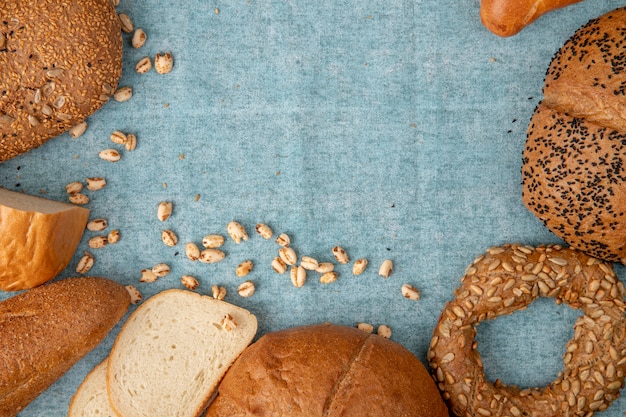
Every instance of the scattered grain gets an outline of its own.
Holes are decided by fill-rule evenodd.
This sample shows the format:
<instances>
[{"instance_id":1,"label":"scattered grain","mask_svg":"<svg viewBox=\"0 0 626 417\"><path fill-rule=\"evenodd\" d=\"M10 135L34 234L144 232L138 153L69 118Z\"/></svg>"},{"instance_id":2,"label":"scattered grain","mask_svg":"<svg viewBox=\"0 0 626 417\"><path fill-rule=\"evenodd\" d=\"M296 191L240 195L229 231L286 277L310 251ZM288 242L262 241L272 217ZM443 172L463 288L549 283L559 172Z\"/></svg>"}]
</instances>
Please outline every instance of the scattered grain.
<instances>
[{"instance_id":1,"label":"scattered grain","mask_svg":"<svg viewBox=\"0 0 626 417\"><path fill-rule=\"evenodd\" d=\"M393 262L388 259L383 261L379 269L379 276L383 277L384 278L388 278L391 274L393 270Z\"/></svg>"},{"instance_id":2,"label":"scattered grain","mask_svg":"<svg viewBox=\"0 0 626 417\"><path fill-rule=\"evenodd\" d=\"M144 74L148 72L152 69L152 63L150 57L147 56L142 58L136 63L135 67L135 71L139 74Z\"/></svg>"},{"instance_id":3,"label":"scattered grain","mask_svg":"<svg viewBox=\"0 0 626 417\"><path fill-rule=\"evenodd\" d=\"M276 242L277 244L281 246L286 247L290 245L291 241L290 237L285 233L282 233L277 237Z\"/></svg>"},{"instance_id":4,"label":"scattered grain","mask_svg":"<svg viewBox=\"0 0 626 417\"><path fill-rule=\"evenodd\" d=\"M119 229L115 229L111 231L110 231L108 235L107 236L107 240L109 244L115 244L119 242L121 235Z\"/></svg>"},{"instance_id":5,"label":"scattered grain","mask_svg":"<svg viewBox=\"0 0 626 417\"><path fill-rule=\"evenodd\" d=\"M199 286L199 281L194 277L190 275L182 275L181 280L182 285L188 289L193 291L194 290Z\"/></svg>"},{"instance_id":6,"label":"scattered grain","mask_svg":"<svg viewBox=\"0 0 626 417\"><path fill-rule=\"evenodd\" d=\"M332 272L327 272L321 275L320 280L321 284L327 284L334 283L338 278L338 273L334 271L330 271Z\"/></svg>"},{"instance_id":7,"label":"scattered grain","mask_svg":"<svg viewBox=\"0 0 626 417\"><path fill-rule=\"evenodd\" d=\"M270 226L267 226L269 225L262 223L260 223L256 225L255 229L258 234L265 239L268 240L273 236L273 232Z\"/></svg>"},{"instance_id":8,"label":"scattered grain","mask_svg":"<svg viewBox=\"0 0 626 417\"><path fill-rule=\"evenodd\" d=\"M363 322L358 322L356 325L357 329L369 334L373 333L374 330L374 326L372 324Z\"/></svg>"},{"instance_id":9,"label":"scattered grain","mask_svg":"<svg viewBox=\"0 0 626 417\"><path fill-rule=\"evenodd\" d=\"M99 157L103 160L110 162L116 162L120 160L121 159L121 155L117 150L113 149L106 149L99 152Z\"/></svg>"},{"instance_id":10,"label":"scattered grain","mask_svg":"<svg viewBox=\"0 0 626 417\"><path fill-rule=\"evenodd\" d=\"M279 257L284 261L286 265L295 265L297 261L297 255L294 249L290 247L281 247L278 252L279 253Z\"/></svg>"},{"instance_id":11,"label":"scattered grain","mask_svg":"<svg viewBox=\"0 0 626 417\"><path fill-rule=\"evenodd\" d=\"M287 266L283 259L279 257L275 257L272 261L271 265L273 270L278 273L280 274L284 274L287 270Z\"/></svg>"},{"instance_id":12,"label":"scattered grain","mask_svg":"<svg viewBox=\"0 0 626 417\"><path fill-rule=\"evenodd\" d=\"M70 127L69 133L72 138L77 138L83 135L85 132L88 126L87 122L84 121L79 123L71 128Z\"/></svg>"},{"instance_id":13,"label":"scattered grain","mask_svg":"<svg viewBox=\"0 0 626 417\"><path fill-rule=\"evenodd\" d=\"M70 183L65 186L66 192L71 195L79 193L83 190L83 185L81 182L75 181Z\"/></svg>"},{"instance_id":14,"label":"scattered grain","mask_svg":"<svg viewBox=\"0 0 626 417\"><path fill-rule=\"evenodd\" d=\"M242 297L246 298L249 297L253 295L255 291L255 284L251 281L246 281L244 282L238 286L238 294Z\"/></svg>"},{"instance_id":15,"label":"scattered grain","mask_svg":"<svg viewBox=\"0 0 626 417\"><path fill-rule=\"evenodd\" d=\"M203 246L208 249L218 248L222 246L224 244L225 240L223 236L214 234L212 235L208 235L203 238L202 243Z\"/></svg>"},{"instance_id":16,"label":"scattered grain","mask_svg":"<svg viewBox=\"0 0 626 417\"><path fill-rule=\"evenodd\" d=\"M125 287L128 292L130 296L130 300L131 304L137 304L141 301L143 297L140 291L135 287L131 285L126 285Z\"/></svg>"},{"instance_id":17,"label":"scattered grain","mask_svg":"<svg viewBox=\"0 0 626 417\"><path fill-rule=\"evenodd\" d=\"M196 244L192 242L188 242L185 246L185 251L187 258L191 260L192 261L197 261L200 257L200 250Z\"/></svg>"},{"instance_id":18,"label":"scattered grain","mask_svg":"<svg viewBox=\"0 0 626 417\"><path fill-rule=\"evenodd\" d=\"M382 324L383 325L379 325L377 329L377 334L382 337L389 339L391 337L392 333L391 329L388 325Z\"/></svg>"},{"instance_id":19,"label":"scattered grain","mask_svg":"<svg viewBox=\"0 0 626 417\"><path fill-rule=\"evenodd\" d=\"M155 265L154 265L152 269L153 274L158 277L162 277L166 276L171 272L171 268L167 264L163 263L159 263Z\"/></svg>"},{"instance_id":20,"label":"scattered grain","mask_svg":"<svg viewBox=\"0 0 626 417\"><path fill-rule=\"evenodd\" d=\"M105 187L107 183L105 179L100 177L89 177L91 178L86 178L87 188L88 190L93 191L97 191L102 189Z\"/></svg>"},{"instance_id":21,"label":"scattered grain","mask_svg":"<svg viewBox=\"0 0 626 417\"><path fill-rule=\"evenodd\" d=\"M306 269L301 265L299 266L292 266L290 273L290 278L292 283L295 287L300 288L304 285L306 281L307 275Z\"/></svg>"},{"instance_id":22,"label":"scattered grain","mask_svg":"<svg viewBox=\"0 0 626 417\"><path fill-rule=\"evenodd\" d=\"M339 246L336 246L332 248L332 252L336 260L341 264L347 264L349 261L349 257L347 253L343 248Z\"/></svg>"},{"instance_id":23,"label":"scattered grain","mask_svg":"<svg viewBox=\"0 0 626 417\"><path fill-rule=\"evenodd\" d=\"M362 258L356 260L353 265L352 271L355 276L359 275L363 273L367 267L368 263L368 259Z\"/></svg>"},{"instance_id":24,"label":"scattered grain","mask_svg":"<svg viewBox=\"0 0 626 417\"><path fill-rule=\"evenodd\" d=\"M84 250L84 254L79 261L76 268L76 272L80 274L86 274L93 266L95 262L95 258L94 257L90 252Z\"/></svg>"},{"instance_id":25,"label":"scattered grain","mask_svg":"<svg viewBox=\"0 0 626 417\"><path fill-rule=\"evenodd\" d=\"M152 269L145 269L141 270L141 276L139 279L140 282L145 283L150 283L155 282L158 278L158 276L154 273Z\"/></svg>"},{"instance_id":26,"label":"scattered grain","mask_svg":"<svg viewBox=\"0 0 626 417\"><path fill-rule=\"evenodd\" d=\"M163 201L158 204L157 211L157 218L161 221L166 221L171 216L173 209L173 203L167 201Z\"/></svg>"},{"instance_id":27,"label":"scattered grain","mask_svg":"<svg viewBox=\"0 0 626 417\"><path fill-rule=\"evenodd\" d=\"M209 248L202 250L200 254L199 261L205 263L216 263L222 261L225 257L225 253L217 249Z\"/></svg>"},{"instance_id":28,"label":"scattered grain","mask_svg":"<svg viewBox=\"0 0 626 417\"><path fill-rule=\"evenodd\" d=\"M253 267L253 262L250 260L245 260L238 265L236 269L236 275L239 277L243 277L247 275L252 271Z\"/></svg>"},{"instance_id":29,"label":"scattered grain","mask_svg":"<svg viewBox=\"0 0 626 417\"><path fill-rule=\"evenodd\" d=\"M119 88L114 92L113 97L117 102L123 102L127 101L131 99L133 95L133 89L129 86L124 86Z\"/></svg>"},{"instance_id":30,"label":"scattered grain","mask_svg":"<svg viewBox=\"0 0 626 417\"><path fill-rule=\"evenodd\" d=\"M213 298L217 299L222 300L225 298L227 292L225 287L216 285L212 285L212 294Z\"/></svg>"},{"instance_id":31,"label":"scattered grain","mask_svg":"<svg viewBox=\"0 0 626 417\"><path fill-rule=\"evenodd\" d=\"M95 236L91 238L90 238L88 242L89 247L94 249L101 248L107 245L108 241L106 236Z\"/></svg>"},{"instance_id":32,"label":"scattered grain","mask_svg":"<svg viewBox=\"0 0 626 417\"><path fill-rule=\"evenodd\" d=\"M125 13L119 13L118 15L121 25L122 31L126 33L132 33L134 29L134 25L132 21L129 16Z\"/></svg>"},{"instance_id":33,"label":"scattered grain","mask_svg":"<svg viewBox=\"0 0 626 417\"><path fill-rule=\"evenodd\" d=\"M134 32L131 41L132 46L137 49L143 47L147 39L147 36L144 30L140 28L137 28Z\"/></svg>"},{"instance_id":34,"label":"scattered grain","mask_svg":"<svg viewBox=\"0 0 626 417\"><path fill-rule=\"evenodd\" d=\"M412 300L417 301L420 299L421 295L419 290L413 286L409 284L403 284L401 288L402 295L406 298Z\"/></svg>"},{"instance_id":35,"label":"scattered grain","mask_svg":"<svg viewBox=\"0 0 626 417\"><path fill-rule=\"evenodd\" d=\"M247 241L248 239L248 235L244 227L239 223L235 221L230 221L227 226L227 232L232 239L238 245L242 240Z\"/></svg>"},{"instance_id":36,"label":"scattered grain","mask_svg":"<svg viewBox=\"0 0 626 417\"><path fill-rule=\"evenodd\" d=\"M170 229L166 229L161 232L161 238L164 244L171 247L176 246L178 242L178 238L176 234L171 230Z\"/></svg>"},{"instance_id":37,"label":"scattered grain","mask_svg":"<svg viewBox=\"0 0 626 417\"><path fill-rule=\"evenodd\" d=\"M172 71L173 65L173 58L170 52L166 52L162 54L160 53L156 53L155 59L154 66L157 73L162 74L166 74Z\"/></svg>"}]
</instances>

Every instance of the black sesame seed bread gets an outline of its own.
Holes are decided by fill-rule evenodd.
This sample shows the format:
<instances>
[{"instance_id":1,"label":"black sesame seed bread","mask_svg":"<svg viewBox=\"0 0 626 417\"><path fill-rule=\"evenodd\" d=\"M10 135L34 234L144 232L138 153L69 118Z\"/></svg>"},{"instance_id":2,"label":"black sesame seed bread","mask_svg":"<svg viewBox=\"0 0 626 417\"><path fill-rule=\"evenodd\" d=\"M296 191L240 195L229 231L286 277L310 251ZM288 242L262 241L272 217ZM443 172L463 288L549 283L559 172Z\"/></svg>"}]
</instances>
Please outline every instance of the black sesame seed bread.
<instances>
[{"instance_id":1,"label":"black sesame seed bread","mask_svg":"<svg viewBox=\"0 0 626 417\"><path fill-rule=\"evenodd\" d=\"M122 70L122 42L120 21L110 0L3 0L0 4L0 102L0 163L41 145L49 139L59 135L80 123L104 104L117 86Z\"/></svg>"},{"instance_id":2,"label":"black sesame seed bread","mask_svg":"<svg viewBox=\"0 0 626 417\"><path fill-rule=\"evenodd\" d=\"M626 45L626 8L620 8L590 21L576 32L556 54L547 72L544 87L544 99L537 107L529 124L523 157L522 176L522 199L525 205L554 233L572 247L598 258L615 262L626 263L626 123L626 55L623 50Z\"/></svg>"}]
</instances>

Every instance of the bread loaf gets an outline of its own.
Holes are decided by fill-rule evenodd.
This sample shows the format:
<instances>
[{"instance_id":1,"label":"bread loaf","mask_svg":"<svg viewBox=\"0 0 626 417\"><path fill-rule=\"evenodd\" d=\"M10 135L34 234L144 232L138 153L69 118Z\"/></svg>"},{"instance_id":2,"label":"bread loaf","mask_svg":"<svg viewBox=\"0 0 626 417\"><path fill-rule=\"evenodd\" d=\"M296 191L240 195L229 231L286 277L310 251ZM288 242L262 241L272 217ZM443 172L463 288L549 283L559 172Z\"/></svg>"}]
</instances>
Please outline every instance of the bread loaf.
<instances>
[{"instance_id":1,"label":"bread loaf","mask_svg":"<svg viewBox=\"0 0 626 417\"><path fill-rule=\"evenodd\" d=\"M529 25L541 16L556 9L564 7L581 1L583 0L481 0L480 7L480 17L483 24L486 28L496 35L504 37L513 36Z\"/></svg>"},{"instance_id":2,"label":"bread loaf","mask_svg":"<svg viewBox=\"0 0 626 417\"><path fill-rule=\"evenodd\" d=\"M620 8L590 21L576 32L555 55L546 74L543 99L534 112L527 131L527 138L523 154L522 179L522 199L525 205L554 233L572 247L594 257L614 262L626 263L626 111L626 56L623 52L624 33L626 29L626 8Z\"/></svg>"},{"instance_id":3,"label":"bread loaf","mask_svg":"<svg viewBox=\"0 0 626 417\"><path fill-rule=\"evenodd\" d=\"M194 417L202 414L218 383L230 365L252 340L256 333L257 325L256 317L246 310L216 299L186 290L171 289L162 292L146 300L127 320L115 341L108 360L107 375L107 390L112 407L120 417L172 417Z\"/></svg>"},{"instance_id":4,"label":"bread loaf","mask_svg":"<svg viewBox=\"0 0 626 417\"><path fill-rule=\"evenodd\" d=\"M125 313L129 305L129 294L123 286L107 279L88 277L65 279L41 286L15 296L0 303L0 417L14 416L72 367L80 359L99 344Z\"/></svg>"},{"instance_id":5,"label":"bread loaf","mask_svg":"<svg viewBox=\"0 0 626 417\"><path fill-rule=\"evenodd\" d=\"M118 417L110 404L106 387L106 381L107 359L105 359L92 369L80 385L71 400L70 403L67 417Z\"/></svg>"},{"instance_id":6,"label":"bread loaf","mask_svg":"<svg viewBox=\"0 0 626 417\"><path fill-rule=\"evenodd\" d=\"M245 350L226 374L218 389L218 395L207 410L206 417L237 417L268 416L313 417L344 417L391 416L448 417L448 411L429 373L418 359L410 352L398 344L380 336L366 333L354 328L328 324L297 327L267 334Z\"/></svg>"},{"instance_id":7,"label":"bread loaf","mask_svg":"<svg viewBox=\"0 0 626 417\"><path fill-rule=\"evenodd\" d=\"M83 121L105 103L117 87L122 68L122 42L120 21L110 0L58 0L46 1L24 0L3 0L0 4L0 93L0 162L39 146L49 139L58 135Z\"/></svg>"},{"instance_id":8,"label":"bread loaf","mask_svg":"<svg viewBox=\"0 0 626 417\"><path fill-rule=\"evenodd\" d=\"M86 208L7 190L0 188L0 289L6 291L14 291L28 289L49 281L58 275L69 263L79 244L87 223L90 211Z\"/></svg>"}]
</instances>

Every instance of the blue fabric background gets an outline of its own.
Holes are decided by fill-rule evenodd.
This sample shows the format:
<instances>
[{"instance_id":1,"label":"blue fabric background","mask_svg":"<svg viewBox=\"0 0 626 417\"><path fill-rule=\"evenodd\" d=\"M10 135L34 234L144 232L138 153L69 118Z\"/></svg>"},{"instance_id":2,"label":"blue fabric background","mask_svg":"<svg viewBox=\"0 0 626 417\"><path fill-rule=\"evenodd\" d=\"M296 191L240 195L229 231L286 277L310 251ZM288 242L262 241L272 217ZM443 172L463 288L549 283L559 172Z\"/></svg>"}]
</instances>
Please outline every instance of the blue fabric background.
<instances>
[{"instance_id":1,"label":"blue fabric background","mask_svg":"<svg viewBox=\"0 0 626 417\"><path fill-rule=\"evenodd\" d=\"M133 49L126 34L122 84L134 87L134 96L128 103L111 102L90 118L88 131L78 140L64 135L36 150L0 165L0 186L66 201L65 184L94 176L106 177L109 185L103 190L89 193L92 218L104 217L123 234L120 243L93 251L97 261L91 273L138 286L146 298L166 288L179 287L182 273L200 278L200 292L208 295L214 282L228 287L227 300L249 309L259 317L259 335L285 327L327 321L350 325L359 321L391 325L393 338L424 360L433 327L468 264L488 247L516 241L533 245L559 242L520 202L520 167L527 123L540 98L544 74L554 52L586 21L621 5L620 1L590 0L546 15L516 36L504 39L491 34L479 23L479 1L425 0L352 1L198 0L183 1L123 0L117 10L129 14L137 27L144 28L149 38L143 49ZM562 356L578 312L543 298L524 311L479 326L479 346L489 378L526 387L546 385L562 370ZM361 276L353 277L348 266L339 266L340 280L324 287L312 273L303 289L293 288L287 275L277 275L269 267L278 245L261 239L253 230L257 222L267 222L277 233L288 232L298 253L330 261L332 246L341 244L353 259L368 257L371 267ZM119 325L107 339L25 410L20 416L64 416L71 396L90 369L108 354ZM183 245L211 233L224 233L226 224L234 218L246 226L251 240L240 245L226 243L227 258L217 265L194 264L185 258ZM138 148L113 164L98 159L99 150L116 146L108 140L113 129L137 134ZM176 62L169 75L135 74L134 65L141 57L170 50ZM258 290L249 300L236 296L235 266L248 257L257 264L250 276ZM169 263L173 273L152 284L139 284L140 270L160 262ZM174 215L163 225L156 218L156 205L163 200L174 201ZM182 242L173 249L161 244L160 232L165 226L174 230ZM418 303L403 299L399 291L404 282L419 287L422 297ZM378 265L386 258L394 259L395 271L387 281L377 276ZM93 233L87 232L74 260L61 277L75 276L74 268ZM618 417L626 410L626 400L620 398L603 416Z\"/></svg>"}]
</instances>

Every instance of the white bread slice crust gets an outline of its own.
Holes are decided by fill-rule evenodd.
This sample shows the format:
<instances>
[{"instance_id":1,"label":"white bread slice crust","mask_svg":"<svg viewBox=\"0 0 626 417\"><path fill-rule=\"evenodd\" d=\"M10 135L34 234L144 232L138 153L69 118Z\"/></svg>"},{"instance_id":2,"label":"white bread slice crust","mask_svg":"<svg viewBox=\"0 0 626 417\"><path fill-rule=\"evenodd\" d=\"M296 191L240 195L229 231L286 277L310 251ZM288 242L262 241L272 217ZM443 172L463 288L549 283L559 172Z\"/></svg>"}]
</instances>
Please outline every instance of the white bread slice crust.
<instances>
[{"instance_id":1,"label":"white bread slice crust","mask_svg":"<svg viewBox=\"0 0 626 417\"><path fill-rule=\"evenodd\" d=\"M68 265L80 242L87 223L90 211L82 207L0 188L0 289L4 291L15 291L33 288L53 279Z\"/></svg>"},{"instance_id":2,"label":"white bread slice crust","mask_svg":"<svg viewBox=\"0 0 626 417\"><path fill-rule=\"evenodd\" d=\"M126 321L115 341L108 360L107 373L107 390L112 407L120 417L195 417L200 415L213 397L219 383L229 367L253 340L257 330L257 318L247 310L213 298L182 289L169 289L148 298ZM228 315L236 325L229 330L222 322Z\"/></svg>"},{"instance_id":3,"label":"white bread slice crust","mask_svg":"<svg viewBox=\"0 0 626 417\"><path fill-rule=\"evenodd\" d=\"M85 378L78 388L71 400L69 406L68 417L117 417L115 412L110 403L106 388L107 359L104 360L94 367Z\"/></svg>"}]
</instances>

